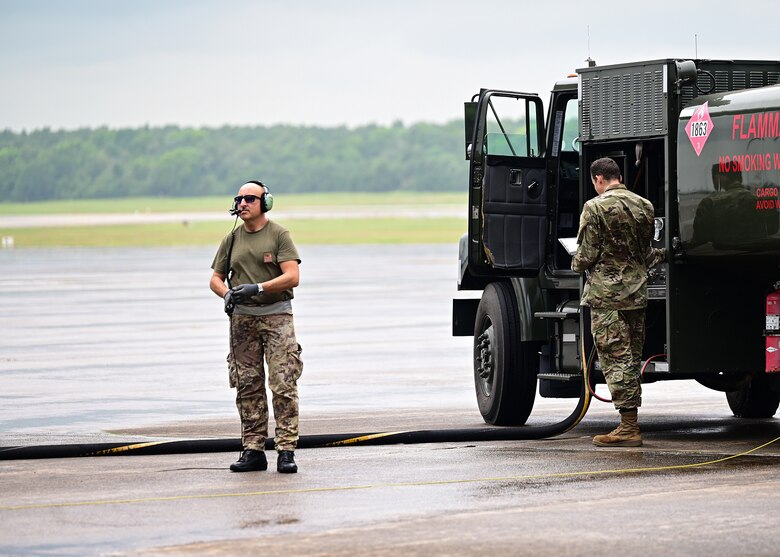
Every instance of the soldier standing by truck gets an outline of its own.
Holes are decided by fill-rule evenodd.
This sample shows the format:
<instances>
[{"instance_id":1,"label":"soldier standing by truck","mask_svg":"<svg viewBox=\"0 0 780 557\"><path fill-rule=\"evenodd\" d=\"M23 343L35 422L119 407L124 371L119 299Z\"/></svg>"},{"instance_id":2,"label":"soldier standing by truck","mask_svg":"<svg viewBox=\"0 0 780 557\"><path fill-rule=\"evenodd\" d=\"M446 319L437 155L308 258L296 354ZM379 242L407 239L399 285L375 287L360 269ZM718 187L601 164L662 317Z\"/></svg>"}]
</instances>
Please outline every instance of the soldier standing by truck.
<instances>
[{"instance_id":1,"label":"soldier standing by truck","mask_svg":"<svg viewBox=\"0 0 780 557\"><path fill-rule=\"evenodd\" d=\"M264 450L268 430L268 406L265 383L264 357L268 364L268 383L273 395L274 418L276 422L275 445L278 452L277 471L283 473L297 473L294 453L298 438L298 398L297 383L302 371L301 350L295 335L291 302L294 288L299 282L299 255L287 229L268 219L267 213L272 208L273 200L269 191L260 181L249 181L240 188L231 213L240 217L244 224L224 238L212 263L213 274L210 283L211 290L225 300L225 310L230 318L230 351L228 358L230 386L236 388L236 403L241 421L243 451L238 461L230 466L231 471L240 472L267 470L267 461Z\"/></svg>"},{"instance_id":2,"label":"soldier standing by truck","mask_svg":"<svg viewBox=\"0 0 780 557\"><path fill-rule=\"evenodd\" d=\"M630 191L621 182L622 177L617 162L605 157L593 162L590 169L591 179L598 196L586 203L581 214L578 235L578 250L572 261L572 270L588 274L580 305L590 306L592 332L601 368L611 394L613 403L620 413L622 423L609 434L594 436L593 443L598 446L612 446L631 447L643 445L637 421L637 410L641 403L641 387L640 366L645 334L645 309L647 305L647 270L665 257L665 250L651 247L655 209L649 201Z\"/></svg>"}]
</instances>

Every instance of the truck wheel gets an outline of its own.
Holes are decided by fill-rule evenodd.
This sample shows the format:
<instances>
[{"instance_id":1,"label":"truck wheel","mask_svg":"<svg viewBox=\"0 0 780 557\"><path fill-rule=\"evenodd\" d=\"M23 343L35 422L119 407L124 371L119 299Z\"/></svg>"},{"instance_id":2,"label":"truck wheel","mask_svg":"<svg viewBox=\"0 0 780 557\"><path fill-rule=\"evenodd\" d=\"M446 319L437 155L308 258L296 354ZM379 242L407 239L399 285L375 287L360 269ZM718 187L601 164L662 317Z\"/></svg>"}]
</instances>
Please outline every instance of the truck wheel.
<instances>
[{"instance_id":1,"label":"truck wheel","mask_svg":"<svg viewBox=\"0 0 780 557\"><path fill-rule=\"evenodd\" d=\"M474 341L474 374L476 395L479 408L485 422L495 425L523 425L532 411L536 390L539 342L520 342L519 327L519 317L512 287L507 283L490 283L485 289L476 313Z\"/></svg>"},{"instance_id":2,"label":"truck wheel","mask_svg":"<svg viewBox=\"0 0 780 557\"><path fill-rule=\"evenodd\" d=\"M738 390L726 393L728 404L735 416L745 418L769 418L774 416L780 404L780 395L772 389L769 376L764 371L755 374L751 382Z\"/></svg>"}]
</instances>

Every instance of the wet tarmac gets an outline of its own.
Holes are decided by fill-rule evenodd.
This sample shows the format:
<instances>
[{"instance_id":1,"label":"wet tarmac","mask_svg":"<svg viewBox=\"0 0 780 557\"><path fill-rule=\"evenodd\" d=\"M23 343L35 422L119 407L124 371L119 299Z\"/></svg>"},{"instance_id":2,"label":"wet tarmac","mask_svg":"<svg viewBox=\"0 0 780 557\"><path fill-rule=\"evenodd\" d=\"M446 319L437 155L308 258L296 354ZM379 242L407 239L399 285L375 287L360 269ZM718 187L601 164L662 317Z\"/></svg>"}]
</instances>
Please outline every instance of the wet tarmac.
<instances>
[{"instance_id":1,"label":"wet tarmac","mask_svg":"<svg viewBox=\"0 0 780 557\"><path fill-rule=\"evenodd\" d=\"M226 470L236 453L0 461L2 482L0 554L7 555L492 555L645 555L776 556L776 513L780 499L777 475L780 451L776 443L732 459L780 435L778 424L767 421L738 424L712 407L704 415L673 416L654 410L646 411L645 446L637 449L595 449L589 436L612 426L612 414L598 411L567 435L542 441L455 443L297 450L300 473L289 476L270 471L236 474ZM393 420L392 412L365 415L362 423L370 429ZM450 427L445 413L437 427Z\"/></svg>"},{"instance_id":2,"label":"wet tarmac","mask_svg":"<svg viewBox=\"0 0 780 557\"><path fill-rule=\"evenodd\" d=\"M174 421L232 416L235 410L226 375L227 323L221 300L207 289L214 249L210 248L110 249L0 250L0 264L5 272L0 281L0 304L3 334L0 343L0 374L3 384L0 418L0 445L38 442L39 437L70 439L93 436L105 430ZM450 336L451 299L455 293L456 246L374 246L354 247L302 246L301 284L294 300L298 336L304 350L305 371L300 386L304 413L318 414L333 410L432 408L470 403L470 341Z\"/></svg>"},{"instance_id":3,"label":"wet tarmac","mask_svg":"<svg viewBox=\"0 0 780 557\"><path fill-rule=\"evenodd\" d=\"M0 555L708 555L775 555L780 489L780 421L733 418L723 395L689 381L646 384L641 419L646 445L633 449L596 449L589 437L614 427L615 411L596 400L582 424L563 436L548 440L344 447L297 450L300 473L286 476L272 470L235 475L226 469L238 454L226 453L0 461ZM220 300L207 291L212 248L116 250L0 250L0 320L0 446L120 440L132 441L237 437L238 425L224 367L227 338ZM456 248L450 246L302 247L302 281L294 303L306 368L301 383L301 434L483 427L473 396L470 339L450 337L450 301L455 292ZM548 423L565 417L575 400L539 400L530 423Z\"/></svg>"}]
</instances>

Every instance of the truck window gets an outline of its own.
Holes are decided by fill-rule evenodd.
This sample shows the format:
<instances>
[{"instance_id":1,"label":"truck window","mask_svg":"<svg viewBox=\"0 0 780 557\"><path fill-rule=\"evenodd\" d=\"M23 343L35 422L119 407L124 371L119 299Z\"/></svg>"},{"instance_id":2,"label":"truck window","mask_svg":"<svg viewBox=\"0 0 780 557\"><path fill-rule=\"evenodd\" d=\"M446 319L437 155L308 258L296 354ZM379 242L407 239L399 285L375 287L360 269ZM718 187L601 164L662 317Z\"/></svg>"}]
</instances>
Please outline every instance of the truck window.
<instances>
[{"instance_id":1,"label":"truck window","mask_svg":"<svg viewBox=\"0 0 780 557\"><path fill-rule=\"evenodd\" d=\"M538 141L537 131L536 110L534 105L530 105L526 100L493 95L490 100L487 115L485 141L486 154L522 157L535 157L540 155L541 150Z\"/></svg>"},{"instance_id":2,"label":"truck window","mask_svg":"<svg viewBox=\"0 0 780 557\"><path fill-rule=\"evenodd\" d=\"M578 102L576 96L566 100L564 105L563 99L556 103L554 144L552 148L552 152L558 163L557 178L557 209L555 217L556 226L554 239L576 236L579 222L579 144L577 140L579 132ZM570 270L571 257L556 240L554 265L555 269Z\"/></svg>"},{"instance_id":3,"label":"truck window","mask_svg":"<svg viewBox=\"0 0 780 557\"><path fill-rule=\"evenodd\" d=\"M566 105L561 148L561 152L579 152L578 136L579 132L579 123L577 99L573 98L568 101Z\"/></svg>"}]
</instances>

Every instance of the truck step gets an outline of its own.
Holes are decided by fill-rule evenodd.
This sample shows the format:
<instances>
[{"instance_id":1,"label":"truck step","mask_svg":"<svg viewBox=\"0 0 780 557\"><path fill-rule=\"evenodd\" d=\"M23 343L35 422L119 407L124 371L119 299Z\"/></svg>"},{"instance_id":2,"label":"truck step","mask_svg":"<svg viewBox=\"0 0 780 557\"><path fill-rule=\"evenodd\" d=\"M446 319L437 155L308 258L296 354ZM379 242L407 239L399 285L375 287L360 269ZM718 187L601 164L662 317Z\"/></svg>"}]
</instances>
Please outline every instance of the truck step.
<instances>
[{"instance_id":1,"label":"truck step","mask_svg":"<svg viewBox=\"0 0 780 557\"><path fill-rule=\"evenodd\" d=\"M533 317L544 319L558 319L562 320L568 318L577 318L580 314L576 312L535 312Z\"/></svg>"},{"instance_id":2,"label":"truck step","mask_svg":"<svg viewBox=\"0 0 780 557\"><path fill-rule=\"evenodd\" d=\"M559 381L581 381L583 375L579 374L561 373L551 372L549 373L541 373L537 375L538 379L545 379Z\"/></svg>"}]
</instances>

